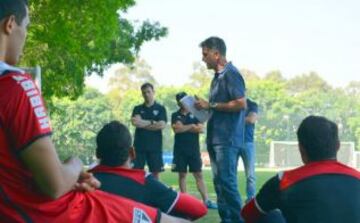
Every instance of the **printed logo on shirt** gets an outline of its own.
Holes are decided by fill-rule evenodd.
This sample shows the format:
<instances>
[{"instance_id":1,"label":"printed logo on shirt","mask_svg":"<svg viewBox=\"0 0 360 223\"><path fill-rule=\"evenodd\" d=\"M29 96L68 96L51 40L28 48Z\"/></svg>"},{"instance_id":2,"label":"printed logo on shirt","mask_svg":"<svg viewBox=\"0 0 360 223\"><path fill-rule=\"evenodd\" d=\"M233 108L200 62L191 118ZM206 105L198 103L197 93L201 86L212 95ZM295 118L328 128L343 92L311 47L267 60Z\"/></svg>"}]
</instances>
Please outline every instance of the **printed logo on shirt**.
<instances>
[{"instance_id":1,"label":"printed logo on shirt","mask_svg":"<svg viewBox=\"0 0 360 223\"><path fill-rule=\"evenodd\" d=\"M151 223L151 219L150 218L143 210L138 208L134 208L133 215L133 219L132 223Z\"/></svg>"},{"instance_id":2,"label":"printed logo on shirt","mask_svg":"<svg viewBox=\"0 0 360 223\"><path fill-rule=\"evenodd\" d=\"M193 119L194 119L194 115L192 114L190 114L190 118Z\"/></svg>"},{"instance_id":3,"label":"printed logo on shirt","mask_svg":"<svg viewBox=\"0 0 360 223\"><path fill-rule=\"evenodd\" d=\"M13 78L16 82L17 81L26 93L26 94L29 98L30 103L32 108L34 109L34 113L39 123L41 129L51 128L50 127L50 121L46 114L40 94L35 85L33 81L28 79L24 76L20 75L14 75Z\"/></svg>"},{"instance_id":4,"label":"printed logo on shirt","mask_svg":"<svg viewBox=\"0 0 360 223\"><path fill-rule=\"evenodd\" d=\"M153 113L156 117L159 113L159 111L157 110L153 110Z\"/></svg>"}]
</instances>

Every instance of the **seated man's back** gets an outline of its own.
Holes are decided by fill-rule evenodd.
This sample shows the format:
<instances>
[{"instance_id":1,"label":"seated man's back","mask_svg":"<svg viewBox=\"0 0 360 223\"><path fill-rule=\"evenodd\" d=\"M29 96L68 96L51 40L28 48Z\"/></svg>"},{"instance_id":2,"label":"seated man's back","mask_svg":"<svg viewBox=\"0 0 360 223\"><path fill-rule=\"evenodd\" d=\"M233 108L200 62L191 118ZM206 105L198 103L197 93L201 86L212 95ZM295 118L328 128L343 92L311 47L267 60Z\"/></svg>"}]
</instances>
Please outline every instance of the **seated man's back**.
<instances>
[{"instance_id":1,"label":"seated man's back","mask_svg":"<svg viewBox=\"0 0 360 223\"><path fill-rule=\"evenodd\" d=\"M90 170L94 175L101 183L100 189L104 191L122 196L158 208L164 212L167 213L171 212L178 198L179 194L158 181L151 175L142 170L136 169L128 169L120 167L110 167L99 165L94 168Z\"/></svg>"},{"instance_id":2,"label":"seated man's back","mask_svg":"<svg viewBox=\"0 0 360 223\"><path fill-rule=\"evenodd\" d=\"M151 175L142 170L136 169L131 169L131 162L135 157L135 151L132 145L132 140L131 135L127 127L117 121L112 121L104 126L97 135L97 147L96 151L97 157L101 160L99 165L90 170L101 183L100 189L104 191L126 197L133 200L158 208L163 212L173 215L194 220L203 216L207 213L206 206L199 200L185 193L179 193L171 189L157 180Z\"/></svg>"},{"instance_id":3,"label":"seated man's back","mask_svg":"<svg viewBox=\"0 0 360 223\"><path fill-rule=\"evenodd\" d=\"M337 124L323 117L317 116L310 116L303 120L298 129L297 134L299 145L299 150L302 160L305 165L295 169L281 173L267 181L253 200L252 200L242 209L242 214L247 223L254 223L258 221L260 217L272 210L279 208L288 223L360 223L360 172L337 161L337 153L340 147Z\"/></svg>"},{"instance_id":4,"label":"seated man's back","mask_svg":"<svg viewBox=\"0 0 360 223\"><path fill-rule=\"evenodd\" d=\"M335 161L321 161L311 163L297 169L291 171L287 171L274 177L267 182L256 197L256 201L262 211L266 212L275 208L280 208L288 223L296 222L297 223L307 223L324 222L328 223L351 222L360 222L360 173L357 171Z\"/></svg>"}]
</instances>

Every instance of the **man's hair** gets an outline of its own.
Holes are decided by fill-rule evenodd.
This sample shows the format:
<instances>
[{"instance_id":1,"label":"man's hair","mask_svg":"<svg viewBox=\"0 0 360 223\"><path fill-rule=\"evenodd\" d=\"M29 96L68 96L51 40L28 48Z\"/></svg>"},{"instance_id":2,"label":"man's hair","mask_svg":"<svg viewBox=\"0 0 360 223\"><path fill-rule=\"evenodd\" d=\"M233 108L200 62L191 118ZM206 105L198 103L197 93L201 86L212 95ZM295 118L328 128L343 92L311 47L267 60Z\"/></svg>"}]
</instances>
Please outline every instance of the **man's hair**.
<instances>
[{"instance_id":1,"label":"man's hair","mask_svg":"<svg viewBox=\"0 0 360 223\"><path fill-rule=\"evenodd\" d=\"M316 161L336 158L337 149L339 144L338 129L337 125L333 122L329 120L324 117L318 116L307 116L301 123L297 131L297 135L299 144L303 147L309 160L312 161Z\"/></svg>"},{"instance_id":2,"label":"man's hair","mask_svg":"<svg viewBox=\"0 0 360 223\"><path fill-rule=\"evenodd\" d=\"M147 88L152 88L150 89L154 90L154 86L150 83L146 82L148 83L143 83L145 84L141 85L141 90L143 90Z\"/></svg>"},{"instance_id":3,"label":"man's hair","mask_svg":"<svg viewBox=\"0 0 360 223\"><path fill-rule=\"evenodd\" d=\"M186 92L181 92L177 93L175 97L177 101L177 102L181 102L179 101L186 96L187 96Z\"/></svg>"},{"instance_id":4,"label":"man's hair","mask_svg":"<svg viewBox=\"0 0 360 223\"><path fill-rule=\"evenodd\" d=\"M101 164L112 166L116 166L123 165L128 159L129 155L129 151L132 146L132 138L129 129L124 125L118 121L112 121L105 125L100 131L97 136L96 140L97 146L96 153L99 159L101 159Z\"/></svg>"},{"instance_id":5,"label":"man's hair","mask_svg":"<svg viewBox=\"0 0 360 223\"><path fill-rule=\"evenodd\" d=\"M26 11L26 7L28 4L27 0L0 0L0 21L12 15L16 16L15 17L15 20L18 25L20 25L25 17L27 12Z\"/></svg>"},{"instance_id":6,"label":"man's hair","mask_svg":"<svg viewBox=\"0 0 360 223\"><path fill-rule=\"evenodd\" d=\"M224 40L218 37L210 37L200 43L200 47L203 48L207 48L213 50L217 50L222 56L226 56L226 46Z\"/></svg>"}]
</instances>

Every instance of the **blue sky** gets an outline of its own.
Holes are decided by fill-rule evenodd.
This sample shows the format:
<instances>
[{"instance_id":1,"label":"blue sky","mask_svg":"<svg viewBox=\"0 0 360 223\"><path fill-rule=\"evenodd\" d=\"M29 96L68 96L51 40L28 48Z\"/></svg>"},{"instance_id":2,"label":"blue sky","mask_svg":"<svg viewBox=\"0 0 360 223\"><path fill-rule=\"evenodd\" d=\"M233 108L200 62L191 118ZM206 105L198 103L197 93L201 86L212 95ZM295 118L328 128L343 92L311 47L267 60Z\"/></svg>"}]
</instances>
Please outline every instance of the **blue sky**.
<instances>
[{"instance_id":1,"label":"blue sky","mask_svg":"<svg viewBox=\"0 0 360 223\"><path fill-rule=\"evenodd\" d=\"M142 48L140 55L153 68L152 73L161 84L172 85L181 85L187 81L193 69L192 63L201 60L201 49L197 46L201 41L210 36L216 35L224 39L227 45L227 58L231 61L240 69L248 69L254 71L261 76L272 70L280 70L286 78L311 71L316 71L323 78L334 86L345 86L350 80L360 80L360 1L356 0L225 0L218 1L211 0L137 0L136 5L128 10L126 17L132 19L158 21L164 26L169 27L169 35L158 42L154 41L145 44Z\"/></svg>"}]
</instances>

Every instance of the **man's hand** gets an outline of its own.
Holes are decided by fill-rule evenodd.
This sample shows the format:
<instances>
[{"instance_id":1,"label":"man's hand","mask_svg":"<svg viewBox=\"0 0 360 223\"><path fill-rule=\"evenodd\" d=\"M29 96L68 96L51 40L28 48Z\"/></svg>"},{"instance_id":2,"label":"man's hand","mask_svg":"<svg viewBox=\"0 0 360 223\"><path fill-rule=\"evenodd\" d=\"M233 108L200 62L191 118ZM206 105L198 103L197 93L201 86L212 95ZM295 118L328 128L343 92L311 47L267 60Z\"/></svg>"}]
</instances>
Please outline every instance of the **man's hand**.
<instances>
[{"instance_id":1,"label":"man's hand","mask_svg":"<svg viewBox=\"0 0 360 223\"><path fill-rule=\"evenodd\" d=\"M211 107L209 107L209 102L203 99L196 96L195 95L196 100L195 104L195 108L199 110L207 110Z\"/></svg>"},{"instance_id":2,"label":"man's hand","mask_svg":"<svg viewBox=\"0 0 360 223\"><path fill-rule=\"evenodd\" d=\"M134 125L139 125L139 124L141 121L142 120L140 116L138 115L137 115L133 117L132 116L131 120Z\"/></svg>"},{"instance_id":3,"label":"man's hand","mask_svg":"<svg viewBox=\"0 0 360 223\"><path fill-rule=\"evenodd\" d=\"M82 171L80 175L77 183L75 184L73 189L78 191L89 192L93 191L101 186L101 183L92 175L94 174L84 171Z\"/></svg>"}]
</instances>

